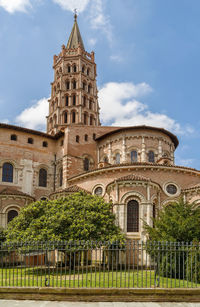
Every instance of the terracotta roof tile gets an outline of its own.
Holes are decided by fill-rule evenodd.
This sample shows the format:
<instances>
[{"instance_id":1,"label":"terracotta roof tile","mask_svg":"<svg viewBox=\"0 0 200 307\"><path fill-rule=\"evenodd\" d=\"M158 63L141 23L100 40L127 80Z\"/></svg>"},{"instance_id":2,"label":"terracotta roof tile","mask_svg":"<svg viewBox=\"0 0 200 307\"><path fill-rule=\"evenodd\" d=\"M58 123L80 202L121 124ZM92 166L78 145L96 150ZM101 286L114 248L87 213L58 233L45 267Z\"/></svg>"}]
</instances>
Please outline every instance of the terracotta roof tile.
<instances>
[{"instance_id":1,"label":"terracotta roof tile","mask_svg":"<svg viewBox=\"0 0 200 307\"><path fill-rule=\"evenodd\" d=\"M28 194L22 192L12 188L8 187L5 188L0 191L0 195L15 195L27 197L34 199L33 197Z\"/></svg>"}]
</instances>

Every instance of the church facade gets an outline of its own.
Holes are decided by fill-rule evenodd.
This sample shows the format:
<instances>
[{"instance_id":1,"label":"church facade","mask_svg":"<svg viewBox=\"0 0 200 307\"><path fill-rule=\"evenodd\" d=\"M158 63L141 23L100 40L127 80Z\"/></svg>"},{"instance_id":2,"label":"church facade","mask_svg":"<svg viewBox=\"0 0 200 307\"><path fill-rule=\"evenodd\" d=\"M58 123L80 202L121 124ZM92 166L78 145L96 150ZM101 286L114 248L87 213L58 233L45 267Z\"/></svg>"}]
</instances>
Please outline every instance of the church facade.
<instances>
[{"instance_id":1,"label":"church facade","mask_svg":"<svg viewBox=\"0 0 200 307\"><path fill-rule=\"evenodd\" d=\"M179 142L176 136L167 130L160 128L144 126L120 127L102 126L100 122L100 109L98 103L98 92L96 82L96 66L94 52L89 53L85 51L75 14L75 20L67 46L63 45L60 54L53 59L54 79L51 85L51 97L49 101L49 114L47 118L47 133L1 123L0 126L0 226L6 227L10 220L18 215L21 208L36 200L55 199L82 190L101 196L107 201L111 201L117 218L117 222L128 238L137 239L145 239L142 219L150 224L158 212L173 201L177 201L181 195L185 200L200 203L200 171L191 168L174 165L174 154Z\"/></svg>"}]
</instances>

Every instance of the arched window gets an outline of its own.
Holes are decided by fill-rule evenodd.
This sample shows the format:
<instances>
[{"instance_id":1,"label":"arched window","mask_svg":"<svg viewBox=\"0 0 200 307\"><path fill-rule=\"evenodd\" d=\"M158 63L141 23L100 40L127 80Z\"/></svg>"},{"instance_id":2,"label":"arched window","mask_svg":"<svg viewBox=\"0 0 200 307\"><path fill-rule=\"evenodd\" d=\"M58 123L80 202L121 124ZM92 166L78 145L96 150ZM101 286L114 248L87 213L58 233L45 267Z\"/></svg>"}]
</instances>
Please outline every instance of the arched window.
<instances>
[{"instance_id":1,"label":"arched window","mask_svg":"<svg viewBox=\"0 0 200 307\"><path fill-rule=\"evenodd\" d=\"M73 98L73 104L75 107L76 103L76 95L74 93Z\"/></svg>"},{"instance_id":2,"label":"arched window","mask_svg":"<svg viewBox=\"0 0 200 307\"><path fill-rule=\"evenodd\" d=\"M2 181L5 182L13 182L13 165L10 163L5 163L3 164L2 173Z\"/></svg>"},{"instance_id":3,"label":"arched window","mask_svg":"<svg viewBox=\"0 0 200 307\"><path fill-rule=\"evenodd\" d=\"M138 151L131 151L131 162L137 162L138 159L137 155L138 157L137 152Z\"/></svg>"},{"instance_id":4,"label":"arched window","mask_svg":"<svg viewBox=\"0 0 200 307\"><path fill-rule=\"evenodd\" d=\"M89 83L88 88L88 93L91 93L91 85Z\"/></svg>"},{"instance_id":5,"label":"arched window","mask_svg":"<svg viewBox=\"0 0 200 307\"><path fill-rule=\"evenodd\" d=\"M85 141L88 141L88 135L86 133L84 137Z\"/></svg>"},{"instance_id":6,"label":"arched window","mask_svg":"<svg viewBox=\"0 0 200 307\"><path fill-rule=\"evenodd\" d=\"M13 134L12 134L10 138L11 140L16 141L17 141L17 135Z\"/></svg>"},{"instance_id":7,"label":"arched window","mask_svg":"<svg viewBox=\"0 0 200 307\"><path fill-rule=\"evenodd\" d=\"M45 141L43 141L43 147L48 147L48 143Z\"/></svg>"},{"instance_id":8,"label":"arched window","mask_svg":"<svg viewBox=\"0 0 200 307\"><path fill-rule=\"evenodd\" d=\"M79 139L80 139L78 134L77 136L76 134L76 142L79 143Z\"/></svg>"},{"instance_id":9,"label":"arched window","mask_svg":"<svg viewBox=\"0 0 200 307\"><path fill-rule=\"evenodd\" d=\"M73 66L73 71L76 72L77 70L76 65Z\"/></svg>"},{"instance_id":10,"label":"arched window","mask_svg":"<svg viewBox=\"0 0 200 307\"><path fill-rule=\"evenodd\" d=\"M84 164L84 171L88 171L90 167L90 162L88 158L84 158L84 162L83 160Z\"/></svg>"},{"instance_id":11,"label":"arched window","mask_svg":"<svg viewBox=\"0 0 200 307\"><path fill-rule=\"evenodd\" d=\"M83 82L83 90L86 90L86 84L87 83Z\"/></svg>"},{"instance_id":12,"label":"arched window","mask_svg":"<svg viewBox=\"0 0 200 307\"><path fill-rule=\"evenodd\" d=\"M93 101L89 100L89 109L92 109L92 102Z\"/></svg>"},{"instance_id":13,"label":"arched window","mask_svg":"<svg viewBox=\"0 0 200 307\"><path fill-rule=\"evenodd\" d=\"M74 79L73 84L73 89L76 89L76 81Z\"/></svg>"},{"instance_id":14,"label":"arched window","mask_svg":"<svg viewBox=\"0 0 200 307\"><path fill-rule=\"evenodd\" d=\"M84 113L84 123L86 126L87 122L87 115L88 114Z\"/></svg>"},{"instance_id":15,"label":"arched window","mask_svg":"<svg viewBox=\"0 0 200 307\"><path fill-rule=\"evenodd\" d=\"M149 151L148 154L148 162L154 163L155 161L155 155L153 151Z\"/></svg>"},{"instance_id":16,"label":"arched window","mask_svg":"<svg viewBox=\"0 0 200 307\"><path fill-rule=\"evenodd\" d=\"M65 105L68 106L69 104L69 96L67 94L65 101Z\"/></svg>"},{"instance_id":17,"label":"arched window","mask_svg":"<svg viewBox=\"0 0 200 307\"><path fill-rule=\"evenodd\" d=\"M82 66L82 73L86 72L85 71L85 66Z\"/></svg>"},{"instance_id":18,"label":"arched window","mask_svg":"<svg viewBox=\"0 0 200 307\"><path fill-rule=\"evenodd\" d=\"M59 186L61 187L63 183L63 168L61 168L59 172Z\"/></svg>"},{"instance_id":19,"label":"arched window","mask_svg":"<svg viewBox=\"0 0 200 307\"><path fill-rule=\"evenodd\" d=\"M93 140L97 139L96 138L96 134L94 132L93 134Z\"/></svg>"},{"instance_id":20,"label":"arched window","mask_svg":"<svg viewBox=\"0 0 200 307\"><path fill-rule=\"evenodd\" d=\"M120 153L117 153L115 156L115 162L116 164L120 164Z\"/></svg>"},{"instance_id":21,"label":"arched window","mask_svg":"<svg viewBox=\"0 0 200 307\"><path fill-rule=\"evenodd\" d=\"M137 201L135 200L130 200L127 205L127 232L138 232L139 230L139 205Z\"/></svg>"},{"instance_id":22,"label":"arched window","mask_svg":"<svg viewBox=\"0 0 200 307\"><path fill-rule=\"evenodd\" d=\"M68 73L72 72L71 71L71 68L69 64L67 68Z\"/></svg>"},{"instance_id":23,"label":"arched window","mask_svg":"<svg viewBox=\"0 0 200 307\"><path fill-rule=\"evenodd\" d=\"M29 144L33 144L34 142L33 138L28 138L28 142Z\"/></svg>"},{"instance_id":24,"label":"arched window","mask_svg":"<svg viewBox=\"0 0 200 307\"><path fill-rule=\"evenodd\" d=\"M72 113L72 123L75 123L76 121L76 114L74 110Z\"/></svg>"},{"instance_id":25,"label":"arched window","mask_svg":"<svg viewBox=\"0 0 200 307\"><path fill-rule=\"evenodd\" d=\"M70 82L68 81L66 81L66 89L69 90L70 88Z\"/></svg>"},{"instance_id":26,"label":"arched window","mask_svg":"<svg viewBox=\"0 0 200 307\"><path fill-rule=\"evenodd\" d=\"M8 223L13 220L17 215L18 217L18 212L15 210L12 210L8 211L7 219L7 223Z\"/></svg>"},{"instance_id":27,"label":"arched window","mask_svg":"<svg viewBox=\"0 0 200 307\"><path fill-rule=\"evenodd\" d=\"M90 71L89 67L87 70L87 75L89 75Z\"/></svg>"},{"instance_id":28,"label":"arched window","mask_svg":"<svg viewBox=\"0 0 200 307\"><path fill-rule=\"evenodd\" d=\"M42 168L39 170L39 186L42 187L47 187L47 173L46 169Z\"/></svg>"},{"instance_id":29,"label":"arched window","mask_svg":"<svg viewBox=\"0 0 200 307\"><path fill-rule=\"evenodd\" d=\"M68 113L66 112L64 112L64 123L67 123L68 121Z\"/></svg>"}]
</instances>

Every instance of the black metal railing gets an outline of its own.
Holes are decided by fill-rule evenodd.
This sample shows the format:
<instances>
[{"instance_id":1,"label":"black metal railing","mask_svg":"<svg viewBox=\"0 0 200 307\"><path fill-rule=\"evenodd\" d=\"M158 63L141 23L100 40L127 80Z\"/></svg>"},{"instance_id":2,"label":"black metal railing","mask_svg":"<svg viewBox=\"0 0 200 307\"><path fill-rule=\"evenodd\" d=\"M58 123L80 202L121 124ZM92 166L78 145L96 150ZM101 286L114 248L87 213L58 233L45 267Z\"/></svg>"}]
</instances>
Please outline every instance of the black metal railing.
<instances>
[{"instance_id":1,"label":"black metal railing","mask_svg":"<svg viewBox=\"0 0 200 307\"><path fill-rule=\"evenodd\" d=\"M164 288L195 288L200 287L200 243L152 242L130 241L123 243L95 242L49 242L1 243L0 248L0 287L56 287L79 288L153 288L157 287Z\"/></svg>"}]
</instances>

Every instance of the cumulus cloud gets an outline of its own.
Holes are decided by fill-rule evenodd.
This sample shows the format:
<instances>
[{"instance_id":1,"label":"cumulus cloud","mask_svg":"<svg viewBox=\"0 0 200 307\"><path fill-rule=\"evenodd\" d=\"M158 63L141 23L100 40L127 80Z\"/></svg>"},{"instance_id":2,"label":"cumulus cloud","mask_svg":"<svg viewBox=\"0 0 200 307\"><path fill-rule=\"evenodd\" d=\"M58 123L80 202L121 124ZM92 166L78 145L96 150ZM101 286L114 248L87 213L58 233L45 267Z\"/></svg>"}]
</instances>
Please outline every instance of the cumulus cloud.
<instances>
[{"instance_id":1,"label":"cumulus cloud","mask_svg":"<svg viewBox=\"0 0 200 307\"><path fill-rule=\"evenodd\" d=\"M15 11L23 12L27 12L27 9L31 7L31 5L30 0L0 0L0 6L4 8L7 12L12 13L10 14L17 12Z\"/></svg>"},{"instance_id":2,"label":"cumulus cloud","mask_svg":"<svg viewBox=\"0 0 200 307\"><path fill-rule=\"evenodd\" d=\"M87 6L90 1L91 0L53 0L53 2L59 4L62 9L71 11L73 12L76 8L78 11L78 13L80 13L85 10Z\"/></svg>"},{"instance_id":3,"label":"cumulus cloud","mask_svg":"<svg viewBox=\"0 0 200 307\"><path fill-rule=\"evenodd\" d=\"M16 118L16 123L19 125L32 129L40 130L44 131L46 126L46 117L48 114L48 98L42 98L31 106L30 108L27 108L20 113Z\"/></svg>"},{"instance_id":4,"label":"cumulus cloud","mask_svg":"<svg viewBox=\"0 0 200 307\"><path fill-rule=\"evenodd\" d=\"M166 115L158 112L154 113L149 110L148 106L138 100L145 95L152 92L152 88L148 84L144 83L137 84L129 83L120 83L113 82L105 84L100 90L99 93L99 101L101 109L101 117L104 124L110 124L114 126L125 126L146 125L160 127L164 128L179 134L187 133L191 133L191 127L187 131L187 127L182 128L180 124L173 119Z\"/></svg>"}]
</instances>

